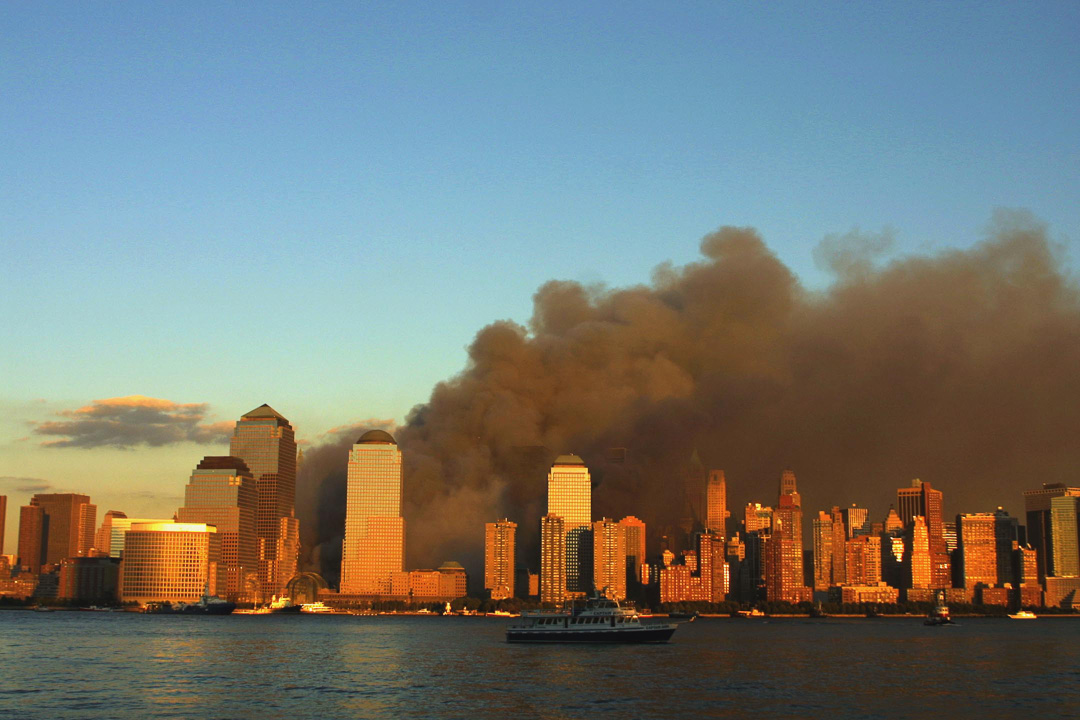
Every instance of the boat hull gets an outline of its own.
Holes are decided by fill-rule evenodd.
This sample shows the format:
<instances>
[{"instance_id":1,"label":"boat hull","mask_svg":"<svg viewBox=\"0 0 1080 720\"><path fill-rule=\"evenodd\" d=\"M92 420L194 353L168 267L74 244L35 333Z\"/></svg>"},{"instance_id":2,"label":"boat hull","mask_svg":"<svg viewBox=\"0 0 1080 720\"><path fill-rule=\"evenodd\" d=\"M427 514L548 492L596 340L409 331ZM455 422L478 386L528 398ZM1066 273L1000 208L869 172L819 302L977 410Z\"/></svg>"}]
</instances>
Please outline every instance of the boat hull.
<instances>
[{"instance_id":1,"label":"boat hull","mask_svg":"<svg viewBox=\"0 0 1080 720\"><path fill-rule=\"evenodd\" d=\"M673 625L659 625L655 627L644 627L640 629L570 629L508 628L506 634L506 641L513 643L667 643L677 628Z\"/></svg>"}]
</instances>

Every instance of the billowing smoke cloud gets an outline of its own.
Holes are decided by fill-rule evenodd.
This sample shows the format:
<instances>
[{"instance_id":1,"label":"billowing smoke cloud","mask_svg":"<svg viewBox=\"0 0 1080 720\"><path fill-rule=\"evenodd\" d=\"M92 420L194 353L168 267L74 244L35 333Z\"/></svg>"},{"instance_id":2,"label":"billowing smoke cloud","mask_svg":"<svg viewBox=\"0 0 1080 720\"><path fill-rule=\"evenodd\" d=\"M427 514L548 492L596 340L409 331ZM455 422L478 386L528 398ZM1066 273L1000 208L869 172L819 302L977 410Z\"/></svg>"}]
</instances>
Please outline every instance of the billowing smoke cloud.
<instances>
[{"instance_id":1,"label":"billowing smoke cloud","mask_svg":"<svg viewBox=\"0 0 1080 720\"><path fill-rule=\"evenodd\" d=\"M520 559L535 565L539 516L543 513L546 469L555 453L576 452L586 460L594 476L593 516L639 515L653 530L677 523L683 507L678 489L683 469L695 448L706 466L726 470L733 516L746 501L774 502L781 469L795 469L806 511L855 502L883 517L898 488L918 476L944 491L947 513L989 510L1000 504L1019 514L1021 491L1044 481L1074 480L1080 447L1077 369L1080 365L1080 302L1075 284L1064 274L1043 226L1024 213L998 213L984 242L967 250L874 263L890 246L890 237L853 234L825 239L816 258L836 274L833 284L821 293L806 290L752 229L725 227L701 240L703 260L680 268L661 265L649 286L604 290L561 281L548 282L536 293L534 315L527 328L502 320L479 331L462 374L436 386L428 402L415 408L395 435L405 454L409 565L427 567L452 557L481 572L483 522L506 516L519 523ZM343 446L326 456L343 473ZM611 448L627 448L623 462Z\"/></svg>"},{"instance_id":2,"label":"billowing smoke cloud","mask_svg":"<svg viewBox=\"0 0 1080 720\"><path fill-rule=\"evenodd\" d=\"M93 401L90 405L58 413L65 420L36 423L33 429L34 434L59 437L40 443L46 447L75 447L86 448L103 447L130 448L138 446L160 446L184 442L207 444L227 442L233 422L203 423L209 406L204 403L181 404L167 400L134 395Z\"/></svg>"}]
</instances>

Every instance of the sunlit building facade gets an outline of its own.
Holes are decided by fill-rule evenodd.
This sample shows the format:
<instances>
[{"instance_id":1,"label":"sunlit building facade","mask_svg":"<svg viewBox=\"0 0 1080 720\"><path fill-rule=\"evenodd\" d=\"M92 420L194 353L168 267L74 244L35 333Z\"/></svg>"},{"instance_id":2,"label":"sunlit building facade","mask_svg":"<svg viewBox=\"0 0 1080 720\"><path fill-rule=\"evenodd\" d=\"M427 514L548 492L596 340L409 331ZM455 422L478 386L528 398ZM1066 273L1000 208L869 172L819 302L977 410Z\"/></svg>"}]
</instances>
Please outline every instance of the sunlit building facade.
<instances>
[{"instance_id":1,"label":"sunlit building facade","mask_svg":"<svg viewBox=\"0 0 1080 720\"><path fill-rule=\"evenodd\" d=\"M627 588L642 582L642 568L646 560L646 523L634 516L627 516L618 522L625 537L624 542L626 557Z\"/></svg>"},{"instance_id":2,"label":"sunlit building facade","mask_svg":"<svg viewBox=\"0 0 1080 720\"><path fill-rule=\"evenodd\" d=\"M567 537L563 518L550 513L541 519L541 553L540 596L541 602L562 604L566 598L566 566L567 554L566 549Z\"/></svg>"},{"instance_id":3,"label":"sunlit building facade","mask_svg":"<svg viewBox=\"0 0 1080 720\"><path fill-rule=\"evenodd\" d=\"M897 511L902 522L907 525L916 514L925 518L927 528L931 569L931 587L937 590L952 587L951 564L948 548L945 537L945 524L943 514L943 493L932 488L930 483L915 479L910 487L897 489Z\"/></svg>"},{"instance_id":4,"label":"sunlit building facade","mask_svg":"<svg viewBox=\"0 0 1080 720\"><path fill-rule=\"evenodd\" d=\"M499 521L485 524L485 564L484 587L490 594L491 599L498 600L514 597L515 593L515 545L517 524L506 519Z\"/></svg>"},{"instance_id":5,"label":"sunlit building facade","mask_svg":"<svg viewBox=\"0 0 1080 720\"><path fill-rule=\"evenodd\" d=\"M1024 492L1026 519L1027 541L1036 552L1039 581L1041 581L1048 575L1054 575L1054 566L1053 536L1051 524L1051 501L1057 497L1080 497L1080 487L1071 486L1060 483L1044 483L1041 488Z\"/></svg>"},{"instance_id":6,"label":"sunlit building facade","mask_svg":"<svg viewBox=\"0 0 1080 720\"><path fill-rule=\"evenodd\" d=\"M225 570L226 581L224 587L219 589L222 596L232 600L248 599L257 600L248 596L250 584L247 579L258 574L256 522L257 497L256 484L244 461L235 457L208 456L203 459L192 473L185 491L185 505L177 511L177 523L204 523L215 526L221 547L221 562Z\"/></svg>"},{"instance_id":7,"label":"sunlit building facade","mask_svg":"<svg viewBox=\"0 0 1080 720\"><path fill-rule=\"evenodd\" d=\"M257 498L256 525L258 575L260 594L264 598L282 594L289 579L279 566L277 551L280 546L281 518L295 517L295 494L297 449L293 428L289 421L265 404L243 415L236 425L230 443L230 456L243 460L255 481ZM286 565L295 568L295 558L284 559Z\"/></svg>"},{"instance_id":8,"label":"sunlit building facade","mask_svg":"<svg viewBox=\"0 0 1080 720\"><path fill-rule=\"evenodd\" d=\"M626 599L627 591L627 575L626 564L627 560L625 531L619 523L611 519L605 518L593 523L593 555L594 563L593 574L595 589L607 597L618 600Z\"/></svg>"},{"instance_id":9,"label":"sunlit building facade","mask_svg":"<svg viewBox=\"0 0 1080 720\"><path fill-rule=\"evenodd\" d=\"M1060 496L1051 499L1050 521L1053 577L1062 578L1080 578L1080 523L1077 518L1080 513L1080 497L1072 496Z\"/></svg>"},{"instance_id":10,"label":"sunlit building facade","mask_svg":"<svg viewBox=\"0 0 1080 720\"><path fill-rule=\"evenodd\" d=\"M93 547L96 527L96 506L91 503L89 496L72 493L47 493L33 495L29 505L42 508L39 524L40 563L57 565L66 558L88 556ZM34 539L27 536L28 543L33 543Z\"/></svg>"},{"instance_id":11,"label":"sunlit building facade","mask_svg":"<svg viewBox=\"0 0 1080 720\"><path fill-rule=\"evenodd\" d=\"M592 568L589 559L591 547L588 536L591 529L591 481L590 474L583 460L574 454L560 455L551 467L548 477L547 504L548 514L561 517L566 535L565 550L566 554L565 569L566 586L565 591L569 596L581 596L588 592Z\"/></svg>"},{"instance_id":12,"label":"sunlit building facade","mask_svg":"<svg viewBox=\"0 0 1080 720\"><path fill-rule=\"evenodd\" d=\"M391 592L391 580L394 573L404 571L405 523L401 513L403 491L400 449L390 434L380 430L371 430L362 435L353 446L348 461L346 519L342 562L341 593L389 596Z\"/></svg>"},{"instance_id":13,"label":"sunlit building facade","mask_svg":"<svg viewBox=\"0 0 1080 720\"><path fill-rule=\"evenodd\" d=\"M99 555L104 556L113 557L111 552L112 540L112 531L114 518L118 518L122 519L127 517L124 512L113 510L109 510L104 516L101 525L95 533L94 547ZM118 553L115 557L119 557Z\"/></svg>"},{"instance_id":14,"label":"sunlit building facade","mask_svg":"<svg viewBox=\"0 0 1080 720\"><path fill-rule=\"evenodd\" d=\"M706 522L705 527L708 532L718 534L722 536L726 535L726 522L730 514L727 509L726 477L723 470L712 470L709 474L706 489Z\"/></svg>"},{"instance_id":15,"label":"sunlit building facade","mask_svg":"<svg viewBox=\"0 0 1080 720\"><path fill-rule=\"evenodd\" d=\"M861 535L846 540L846 585L859 586L874 586L882 582L881 547L881 540L879 536Z\"/></svg>"},{"instance_id":16,"label":"sunlit building facade","mask_svg":"<svg viewBox=\"0 0 1080 720\"><path fill-rule=\"evenodd\" d=\"M820 510L818 516L813 520L812 527L813 556L814 570L814 581L813 590L818 591L825 591L829 588L832 581L832 556L833 524L831 514Z\"/></svg>"},{"instance_id":17,"label":"sunlit building facade","mask_svg":"<svg viewBox=\"0 0 1080 720\"><path fill-rule=\"evenodd\" d=\"M221 562L221 548L220 537L215 528L204 523L135 523L126 531L124 553L120 573L120 593L122 601L143 603L152 602L190 602L198 600L206 590L211 595L221 594L226 582L224 566Z\"/></svg>"},{"instance_id":18,"label":"sunlit building facade","mask_svg":"<svg viewBox=\"0 0 1080 720\"><path fill-rule=\"evenodd\" d=\"M6 527L7 505L7 496L0 495L0 555L4 555L4 543Z\"/></svg>"},{"instance_id":19,"label":"sunlit building facade","mask_svg":"<svg viewBox=\"0 0 1080 720\"><path fill-rule=\"evenodd\" d=\"M34 575L38 574L44 561L44 511L42 506L32 504L20 507L20 517L18 547L18 564Z\"/></svg>"},{"instance_id":20,"label":"sunlit building facade","mask_svg":"<svg viewBox=\"0 0 1080 720\"><path fill-rule=\"evenodd\" d=\"M764 531L767 533L771 527L773 508L768 506L763 506L758 503L748 503L744 509L744 531L747 533L755 532L760 533Z\"/></svg>"}]
</instances>

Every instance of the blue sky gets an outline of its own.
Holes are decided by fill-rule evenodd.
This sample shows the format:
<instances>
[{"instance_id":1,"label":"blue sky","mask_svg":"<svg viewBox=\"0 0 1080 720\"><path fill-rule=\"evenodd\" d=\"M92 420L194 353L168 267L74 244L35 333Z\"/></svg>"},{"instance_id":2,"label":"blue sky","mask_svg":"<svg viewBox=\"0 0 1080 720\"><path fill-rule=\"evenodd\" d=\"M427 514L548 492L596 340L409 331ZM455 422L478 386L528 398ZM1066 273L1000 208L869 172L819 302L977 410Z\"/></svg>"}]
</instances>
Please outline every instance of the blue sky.
<instances>
[{"instance_id":1,"label":"blue sky","mask_svg":"<svg viewBox=\"0 0 1080 720\"><path fill-rule=\"evenodd\" d=\"M336 425L371 417L399 419L439 381L460 370L474 332L496 318L527 321L535 288L551 277L621 285L645 282L656 263L693 261L700 236L723 224L755 225L778 255L812 288L829 281L813 264L812 249L827 233L893 228L897 253L936 251L976 243L995 206L1028 208L1047 223L1073 265L1080 231L1080 4L1054 3L597 4L304 4L8 3L0 8L0 214L2 341L0 345L0 476L36 479L122 499L121 488L178 495L187 474L207 448L190 444L132 451L42 448L28 426L99 399L137 394L209 406L210 421L232 419L266 400L290 417L308 440ZM8 488L14 508L26 499ZM17 514L8 515L10 545Z\"/></svg>"}]
</instances>

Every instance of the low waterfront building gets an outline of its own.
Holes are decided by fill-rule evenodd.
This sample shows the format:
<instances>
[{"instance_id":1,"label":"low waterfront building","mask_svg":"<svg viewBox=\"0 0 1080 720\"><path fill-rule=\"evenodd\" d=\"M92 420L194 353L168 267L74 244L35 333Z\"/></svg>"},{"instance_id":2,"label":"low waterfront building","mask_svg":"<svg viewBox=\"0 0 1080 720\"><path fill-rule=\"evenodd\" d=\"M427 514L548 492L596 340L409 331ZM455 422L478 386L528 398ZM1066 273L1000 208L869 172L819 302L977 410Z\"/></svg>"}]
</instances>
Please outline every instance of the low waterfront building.
<instances>
[{"instance_id":1,"label":"low waterfront building","mask_svg":"<svg viewBox=\"0 0 1080 720\"><path fill-rule=\"evenodd\" d=\"M868 585L847 585L831 589L831 597L836 601L847 604L894 604L898 602L899 596L899 590L882 583Z\"/></svg>"},{"instance_id":2,"label":"low waterfront building","mask_svg":"<svg viewBox=\"0 0 1080 720\"><path fill-rule=\"evenodd\" d=\"M85 605L111 603L117 600L119 573L119 560L108 557L78 557L64 560L60 565L58 598L69 600Z\"/></svg>"},{"instance_id":3,"label":"low waterfront building","mask_svg":"<svg viewBox=\"0 0 1080 720\"><path fill-rule=\"evenodd\" d=\"M133 523L126 533L123 559L121 565L120 594L123 601L146 602L190 602L198 600L206 590L211 595L216 595L226 587L225 565L221 561L221 541L215 527L204 523Z\"/></svg>"}]
</instances>

